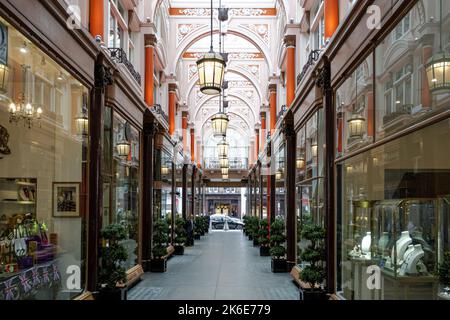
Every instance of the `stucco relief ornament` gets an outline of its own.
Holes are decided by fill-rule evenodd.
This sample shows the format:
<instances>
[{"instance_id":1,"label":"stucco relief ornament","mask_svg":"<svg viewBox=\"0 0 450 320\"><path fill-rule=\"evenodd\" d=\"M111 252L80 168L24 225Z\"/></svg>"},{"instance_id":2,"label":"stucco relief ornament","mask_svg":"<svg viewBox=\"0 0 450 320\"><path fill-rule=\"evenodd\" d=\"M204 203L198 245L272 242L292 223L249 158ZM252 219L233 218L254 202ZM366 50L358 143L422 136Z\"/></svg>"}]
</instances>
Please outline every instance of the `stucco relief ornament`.
<instances>
[{"instance_id":1,"label":"stucco relief ornament","mask_svg":"<svg viewBox=\"0 0 450 320\"><path fill-rule=\"evenodd\" d=\"M179 24L177 28L177 45L179 45L183 40L183 39L194 31L200 28L205 26L206 25L198 24Z\"/></svg>"},{"instance_id":2,"label":"stucco relief ornament","mask_svg":"<svg viewBox=\"0 0 450 320\"><path fill-rule=\"evenodd\" d=\"M198 74L198 70L196 64L190 64L188 68L188 80L190 81Z\"/></svg>"},{"instance_id":3,"label":"stucco relief ornament","mask_svg":"<svg viewBox=\"0 0 450 320\"><path fill-rule=\"evenodd\" d=\"M9 147L8 148L9 136L7 129L4 127L0 125L0 158L1 160L3 157L1 155L10 155L11 153L11 151Z\"/></svg>"}]
</instances>

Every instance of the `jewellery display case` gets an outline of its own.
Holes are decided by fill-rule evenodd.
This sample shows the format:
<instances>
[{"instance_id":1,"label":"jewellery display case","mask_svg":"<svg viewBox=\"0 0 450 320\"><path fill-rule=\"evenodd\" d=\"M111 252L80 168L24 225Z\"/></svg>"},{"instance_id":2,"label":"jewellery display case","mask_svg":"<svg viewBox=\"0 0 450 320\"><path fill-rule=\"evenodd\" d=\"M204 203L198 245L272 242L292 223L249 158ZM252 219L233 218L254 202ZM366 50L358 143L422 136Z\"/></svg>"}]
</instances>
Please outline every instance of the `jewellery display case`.
<instances>
[{"instance_id":1,"label":"jewellery display case","mask_svg":"<svg viewBox=\"0 0 450 320\"><path fill-rule=\"evenodd\" d=\"M438 227L439 199L403 199L401 200L394 200L378 201L374 203L372 222L372 240L371 251L373 264L381 268L383 299L428 299L435 296L437 292L437 279L434 274L437 265L439 231Z\"/></svg>"}]
</instances>

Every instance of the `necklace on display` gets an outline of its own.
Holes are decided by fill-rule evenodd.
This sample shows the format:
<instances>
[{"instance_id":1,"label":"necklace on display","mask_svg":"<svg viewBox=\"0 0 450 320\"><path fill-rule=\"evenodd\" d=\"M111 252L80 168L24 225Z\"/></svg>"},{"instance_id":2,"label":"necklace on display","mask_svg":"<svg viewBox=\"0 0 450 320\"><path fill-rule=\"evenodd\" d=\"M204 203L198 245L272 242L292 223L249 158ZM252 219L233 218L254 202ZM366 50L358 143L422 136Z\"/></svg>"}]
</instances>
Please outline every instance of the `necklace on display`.
<instances>
[{"instance_id":1,"label":"necklace on display","mask_svg":"<svg viewBox=\"0 0 450 320\"><path fill-rule=\"evenodd\" d=\"M410 236L408 231L403 231L400 238L398 239L396 243L396 247L392 249L391 258L393 262L397 265L401 265L403 263L403 259L405 252L410 244L412 243L412 240ZM396 250L396 257L395 255L395 251L393 250Z\"/></svg>"}]
</instances>

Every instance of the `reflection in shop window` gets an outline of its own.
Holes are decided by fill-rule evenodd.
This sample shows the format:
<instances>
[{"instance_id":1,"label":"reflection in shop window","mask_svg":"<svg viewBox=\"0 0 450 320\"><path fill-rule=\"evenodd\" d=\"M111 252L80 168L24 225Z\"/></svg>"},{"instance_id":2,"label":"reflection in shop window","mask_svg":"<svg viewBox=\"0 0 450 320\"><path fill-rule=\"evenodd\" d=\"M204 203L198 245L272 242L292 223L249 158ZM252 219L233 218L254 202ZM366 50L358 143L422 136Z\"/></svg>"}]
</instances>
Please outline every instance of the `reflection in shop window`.
<instances>
[{"instance_id":1,"label":"reflection in shop window","mask_svg":"<svg viewBox=\"0 0 450 320\"><path fill-rule=\"evenodd\" d=\"M5 37L7 50L2 52L0 62L0 119L0 132L9 136L7 147L10 152L6 152L4 146L1 151L0 178L0 283L1 297L5 299L27 300L69 300L82 293L85 285L86 249L86 221L88 214L87 206L89 138L77 129L77 117L89 108L89 90L67 71L27 39L11 25L0 17L0 26ZM18 107L25 107L28 102L35 111L40 107L42 111L38 126L34 120L29 127L26 118L19 116ZM80 288L67 287L67 277L66 270L70 265L81 271ZM16 105L13 113L11 104ZM12 241L11 235L15 235L16 239ZM90 121L86 112L86 122ZM40 281L30 281L34 277Z\"/></svg>"}]
</instances>

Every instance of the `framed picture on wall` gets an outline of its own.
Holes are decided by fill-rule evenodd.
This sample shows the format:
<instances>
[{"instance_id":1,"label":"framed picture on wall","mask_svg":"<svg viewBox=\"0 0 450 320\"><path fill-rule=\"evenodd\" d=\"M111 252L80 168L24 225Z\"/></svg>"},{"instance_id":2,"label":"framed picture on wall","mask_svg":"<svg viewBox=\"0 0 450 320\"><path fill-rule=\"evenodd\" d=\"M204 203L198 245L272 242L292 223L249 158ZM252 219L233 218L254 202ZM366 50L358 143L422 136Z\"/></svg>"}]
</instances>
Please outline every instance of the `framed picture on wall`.
<instances>
[{"instance_id":1,"label":"framed picture on wall","mask_svg":"<svg viewBox=\"0 0 450 320\"><path fill-rule=\"evenodd\" d=\"M78 182L53 182L53 217L80 217L80 188L81 184Z\"/></svg>"}]
</instances>

